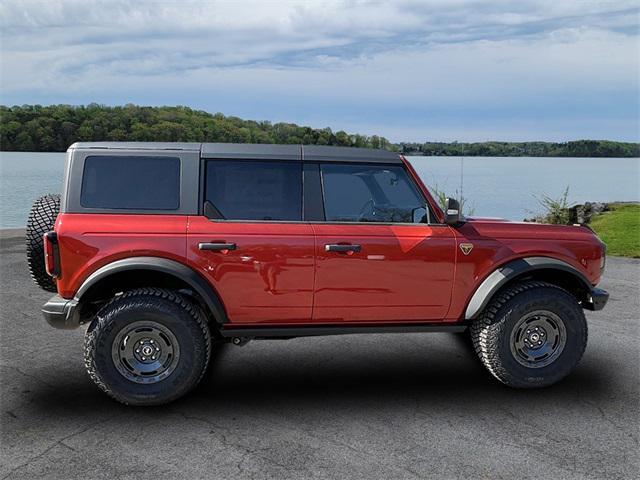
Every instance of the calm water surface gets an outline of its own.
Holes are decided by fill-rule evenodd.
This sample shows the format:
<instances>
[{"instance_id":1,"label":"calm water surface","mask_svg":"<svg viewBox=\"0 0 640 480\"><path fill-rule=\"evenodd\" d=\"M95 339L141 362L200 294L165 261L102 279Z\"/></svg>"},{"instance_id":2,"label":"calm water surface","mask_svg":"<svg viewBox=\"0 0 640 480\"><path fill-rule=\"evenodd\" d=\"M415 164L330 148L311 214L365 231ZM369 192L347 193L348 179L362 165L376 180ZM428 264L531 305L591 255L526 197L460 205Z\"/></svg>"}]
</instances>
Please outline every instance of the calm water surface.
<instances>
[{"instance_id":1,"label":"calm water surface","mask_svg":"<svg viewBox=\"0 0 640 480\"><path fill-rule=\"evenodd\" d=\"M476 215L501 217L513 220L519 220L541 210L534 196L544 193L558 198L569 185L569 199L575 203L590 201L640 201L640 159L596 158L468 157L464 157L463 191ZM55 193L61 190L65 153L0 152L0 228L24 227L33 200L46 193ZM432 187L436 186L450 196L455 196L460 189L461 157L408 157L426 184Z\"/></svg>"}]
</instances>

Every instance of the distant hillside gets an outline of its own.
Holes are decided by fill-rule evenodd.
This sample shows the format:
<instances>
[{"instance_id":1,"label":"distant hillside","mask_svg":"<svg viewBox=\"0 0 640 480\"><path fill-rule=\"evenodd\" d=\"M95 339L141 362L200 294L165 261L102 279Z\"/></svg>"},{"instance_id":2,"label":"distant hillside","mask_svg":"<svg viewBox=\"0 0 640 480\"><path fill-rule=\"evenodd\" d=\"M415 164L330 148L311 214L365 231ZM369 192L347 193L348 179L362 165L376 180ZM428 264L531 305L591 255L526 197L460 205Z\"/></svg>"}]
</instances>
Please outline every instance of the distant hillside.
<instances>
[{"instance_id":1,"label":"distant hillside","mask_svg":"<svg viewBox=\"0 0 640 480\"><path fill-rule=\"evenodd\" d=\"M478 143L442 143L438 142L414 143L400 143L397 149L407 155L452 156L511 156L516 157L520 156L533 157L640 157L640 143L619 142L606 140L578 140L561 143L545 142L498 142L494 141Z\"/></svg>"},{"instance_id":2,"label":"distant hillside","mask_svg":"<svg viewBox=\"0 0 640 480\"><path fill-rule=\"evenodd\" d=\"M1 123L0 130L1 149L5 151L65 151L69 145L77 141L159 141L265 143L334 145L388 149L392 147L388 140L382 137L332 132L330 128L316 129L289 123L245 120L219 113L213 114L184 107L145 107L130 105L119 107L110 107L94 104L83 106L54 105L50 106L28 105L13 107L0 106Z\"/></svg>"},{"instance_id":3,"label":"distant hillside","mask_svg":"<svg viewBox=\"0 0 640 480\"><path fill-rule=\"evenodd\" d=\"M343 131L334 132L329 128L319 129L288 123L246 120L218 113L213 114L184 107L146 107L131 105L116 107L90 104L85 106L53 105L49 106L27 105L10 107L0 106L0 149L4 151L64 151L75 141L163 141L310 144L364 147L397 151L410 155L482 156L564 156L607 157L640 157L640 144L593 140L585 140L563 143L531 142L518 143L500 142L470 143L407 143L393 144L383 137L347 133Z\"/></svg>"}]
</instances>

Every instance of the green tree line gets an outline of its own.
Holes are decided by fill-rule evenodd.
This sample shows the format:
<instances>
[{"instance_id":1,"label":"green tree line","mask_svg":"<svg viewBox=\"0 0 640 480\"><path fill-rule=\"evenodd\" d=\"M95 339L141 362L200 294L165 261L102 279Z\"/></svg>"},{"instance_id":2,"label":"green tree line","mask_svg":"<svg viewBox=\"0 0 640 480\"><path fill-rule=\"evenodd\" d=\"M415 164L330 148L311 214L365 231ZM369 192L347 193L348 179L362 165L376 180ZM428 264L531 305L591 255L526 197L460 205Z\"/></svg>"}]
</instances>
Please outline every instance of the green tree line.
<instances>
[{"instance_id":1,"label":"green tree line","mask_svg":"<svg viewBox=\"0 0 640 480\"><path fill-rule=\"evenodd\" d=\"M406 155L449 156L474 156L545 157L640 157L640 143L620 142L605 140L578 140L560 143L535 141L531 142L498 142L494 141L474 143L460 143L456 142L450 143L433 142L419 143L398 143L398 150Z\"/></svg>"},{"instance_id":2,"label":"green tree line","mask_svg":"<svg viewBox=\"0 0 640 480\"><path fill-rule=\"evenodd\" d=\"M640 144L593 140L583 140L564 143L530 142L439 143L434 142L393 144L382 136L354 134L341 131L334 132L329 128L318 129L291 123L247 120L218 113L214 114L185 107L149 107L130 105L112 107L96 104L90 104L85 106L49 105L0 106L0 149L4 151L64 151L73 143L79 141L154 141L310 144L361 147L398 151L408 155L493 156L569 156L602 157L640 157Z\"/></svg>"},{"instance_id":3,"label":"green tree line","mask_svg":"<svg viewBox=\"0 0 640 480\"><path fill-rule=\"evenodd\" d=\"M54 105L49 106L27 105L10 107L0 106L0 148L5 151L64 151L73 143L79 141L156 141L179 142L208 142L310 144L391 149L392 145L384 137L349 134L343 131L334 132L329 128L319 129L288 123L273 123L266 121L245 120L219 113L213 114L184 107L147 107L131 105L112 107L95 104L84 106Z\"/></svg>"}]
</instances>

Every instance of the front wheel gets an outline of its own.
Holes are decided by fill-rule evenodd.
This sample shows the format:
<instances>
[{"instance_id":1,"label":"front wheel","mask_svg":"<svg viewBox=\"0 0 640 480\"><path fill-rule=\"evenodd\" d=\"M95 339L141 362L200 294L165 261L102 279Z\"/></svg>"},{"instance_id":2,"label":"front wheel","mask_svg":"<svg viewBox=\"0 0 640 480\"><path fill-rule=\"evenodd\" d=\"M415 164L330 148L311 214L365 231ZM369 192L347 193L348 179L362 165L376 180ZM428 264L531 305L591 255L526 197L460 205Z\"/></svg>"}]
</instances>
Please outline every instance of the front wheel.
<instances>
[{"instance_id":1,"label":"front wheel","mask_svg":"<svg viewBox=\"0 0 640 480\"><path fill-rule=\"evenodd\" d=\"M575 297L558 286L538 281L528 281L507 288L490 303L479 318L471 326L471 336L475 350L481 361L491 374L506 385L518 388L544 387L555 383L570 373L579 362L585 350L587 341L587 325L583 311Z\"/></svg>"},{"instance_id":2,"label":"front wheel","mask_svg":"<svg viewBox=\"0 0 640 480\"><path fill-rule=\"evenodd\" d=\"M211 341L209 329L201 309L173 291L154 288L144 288L127 292L115 298L100 310L88 329L85 340L85 363L89 375L101 390L122 403L133 405L156 405L170 402L180 397L196 386L204 374L210 357Z\"/></svg>"}]
</instances>

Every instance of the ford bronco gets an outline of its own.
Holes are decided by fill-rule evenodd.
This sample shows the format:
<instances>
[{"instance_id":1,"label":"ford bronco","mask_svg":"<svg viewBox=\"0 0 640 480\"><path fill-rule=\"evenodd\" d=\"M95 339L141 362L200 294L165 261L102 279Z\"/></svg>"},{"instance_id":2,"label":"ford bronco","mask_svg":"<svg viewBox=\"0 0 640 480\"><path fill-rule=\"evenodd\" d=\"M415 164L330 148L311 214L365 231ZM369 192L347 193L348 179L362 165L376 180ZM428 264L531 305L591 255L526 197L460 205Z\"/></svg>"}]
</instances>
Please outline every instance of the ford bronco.
<instances>
[{"instance_id":1,"label":"ford bronco","mask_svg":"<svg viewBox=\"0 0 640 480\"><path fill-rule=\"evenodd\" d=\"M449 198L442 210L404 156L387 151L320 146L195 143L76 143L68 149L62 195L46 195L34 203L27 225L27 254L31 275L40 287L57 293L43 307L44 318L55 328L75 328L86 324L85 363L90 377L101 390L124 404L149 405L171 402L196 386L206 371L213 345L226 341L243 346L248 340L356 333L430 332L462 332L469 335L479 359L493 376L508 386L523 388L548 386L568 375L581 359L587 342L587 327L583 309L600 310L609 296L597 286L605 265L605 245L587 227L516 223L496 219L463 217L457 201Z\"/></svg>"}]
</instances>

